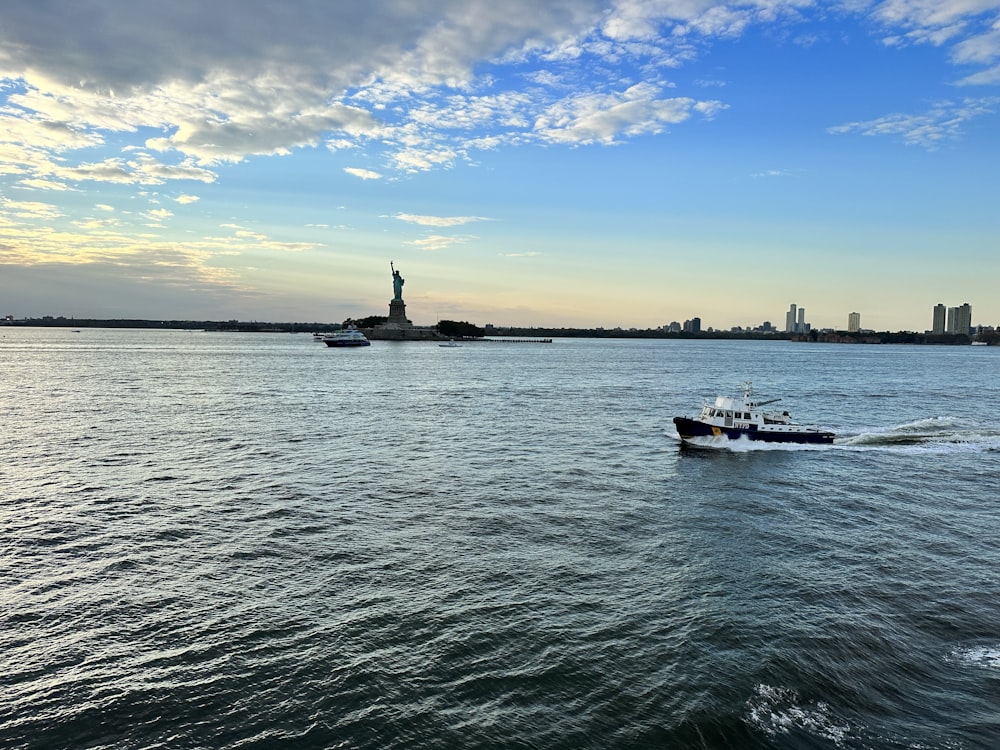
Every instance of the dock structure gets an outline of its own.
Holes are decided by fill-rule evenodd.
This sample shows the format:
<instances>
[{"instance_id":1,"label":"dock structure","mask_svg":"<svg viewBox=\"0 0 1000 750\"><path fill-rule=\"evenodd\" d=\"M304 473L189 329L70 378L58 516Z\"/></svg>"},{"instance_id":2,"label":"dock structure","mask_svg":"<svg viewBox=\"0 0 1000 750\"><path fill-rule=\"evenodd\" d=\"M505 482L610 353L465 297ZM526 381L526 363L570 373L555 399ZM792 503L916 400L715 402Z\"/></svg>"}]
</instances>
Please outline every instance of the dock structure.
<instances>
[{"instance_id":1,"label":"dock structure","mask_svg":"<svg viewBox=\"0 0 1000 750\"><path fill-rule=\"evenodd\" d=\"M514 338L502 337L500 338L487 338L477 339L480 341L494 343L520 343L524 344L531 343L544 343L551 344L553 340L549 338L529 339L531 338Z\"/></svg>"}]
</instances>

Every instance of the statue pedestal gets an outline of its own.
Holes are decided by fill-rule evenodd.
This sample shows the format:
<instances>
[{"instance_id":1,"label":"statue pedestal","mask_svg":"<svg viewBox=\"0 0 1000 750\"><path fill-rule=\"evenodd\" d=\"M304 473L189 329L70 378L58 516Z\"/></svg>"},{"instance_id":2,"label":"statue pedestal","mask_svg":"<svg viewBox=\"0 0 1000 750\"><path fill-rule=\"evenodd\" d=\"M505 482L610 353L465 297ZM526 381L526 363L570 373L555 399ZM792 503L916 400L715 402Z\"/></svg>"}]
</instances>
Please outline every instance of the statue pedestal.
<instances>
[{"instance_id":1,"label":"statue pedestal","mask_svg":"<svg viewBox=\"0 0 1000 750\"><path fill-rule=\"evenodd\" d=\"M413 325L406 317L405 302L401 299L392 299L389 304L389 316L384 326L393 326L401 328L408 328Z\"/></svg>"},{"instance_id":2,"label":"statue pedestal","mask_svg":"<svg viewBox=\"0 0 1000 750\"><path fill-rule=\"evenodd\" d=\"M363 333L371 340L386 341L435 341L441 339L435 327L415 326L406 318L406 309L405 302L401 299L392 299L389 304L389 316L385 323L369 329L363 329Z\"/></svg>"}]
</instances>

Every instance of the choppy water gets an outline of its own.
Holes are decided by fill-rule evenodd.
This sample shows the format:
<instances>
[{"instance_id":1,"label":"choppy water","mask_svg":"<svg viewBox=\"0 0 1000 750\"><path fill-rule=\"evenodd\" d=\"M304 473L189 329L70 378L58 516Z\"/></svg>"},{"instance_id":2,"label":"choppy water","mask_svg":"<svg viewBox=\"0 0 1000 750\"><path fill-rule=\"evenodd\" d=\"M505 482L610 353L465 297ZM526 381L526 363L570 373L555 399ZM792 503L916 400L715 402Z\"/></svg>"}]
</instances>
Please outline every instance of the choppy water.
<instances>
[{"instance_id":1,"label":"choppy water","mask_svg":"<svg viewBox=\"0 0 1000 750\"><path fill-rule=\"evenodd\" d=\"M990 748L1000 745L1000 348L814 345L777 342L558 340L550 345L478 344L457 348L376 342L365 350L330 350L301 335L0 328L0 746L18 748L417 748L466 747L612 748ZM834 446L694 448L679 446L669 419L748 379L798 417L838 432Z\"/></svg>"}]
</instances>

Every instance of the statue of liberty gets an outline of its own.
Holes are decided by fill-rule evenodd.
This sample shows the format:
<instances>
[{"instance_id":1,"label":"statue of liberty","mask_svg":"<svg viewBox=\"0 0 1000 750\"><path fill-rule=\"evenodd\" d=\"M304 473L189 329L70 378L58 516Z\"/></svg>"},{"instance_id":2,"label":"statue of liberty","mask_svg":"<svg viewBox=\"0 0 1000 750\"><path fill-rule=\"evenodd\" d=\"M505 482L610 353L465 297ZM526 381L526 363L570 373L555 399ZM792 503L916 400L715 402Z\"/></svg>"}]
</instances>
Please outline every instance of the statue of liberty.
<instances>
[{"instance_id":1,"label":"statue of liberty","mask_svg":"<svg viewBox=\"0 0 1000 750\"><path fill-rule=\"evenodd\" d=\"M391 260L390 262L390 266L392 270L392 279L394 294L394 300L402 300L402 288L404 283L405 283L398 270L395 269Z\"/></svg>"}]
</instances>

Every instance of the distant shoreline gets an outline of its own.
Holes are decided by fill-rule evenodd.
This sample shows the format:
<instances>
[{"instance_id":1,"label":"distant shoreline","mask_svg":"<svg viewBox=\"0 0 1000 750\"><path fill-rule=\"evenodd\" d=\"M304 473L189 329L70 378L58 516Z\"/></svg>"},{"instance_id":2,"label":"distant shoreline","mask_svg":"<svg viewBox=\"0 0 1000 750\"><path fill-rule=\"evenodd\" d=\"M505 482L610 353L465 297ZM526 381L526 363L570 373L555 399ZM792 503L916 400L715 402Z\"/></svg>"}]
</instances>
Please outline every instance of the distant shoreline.
<instances>
[{"instance_id":1,"label":"distant shoreline","mask_svg":"<svg viewBox=\"0 0 1000 750\"><path fill-rule=\"evenodd\" d=\"M993 345L1000 345L1000 330L975 335L918 333L909 331L888 332L853 332L826 330L814 330L807 334L793 334L777 331L742 330L736 331L711 330L698 332L680 332L658 329L503 327L486 327L486 337L547 338L564 338L746 340L788 341L845 344L889 344L968 345L975 339ZM44 317L35 319L5 320L2 325L12 327L110 328L188 330L227 332L273 332L296 333L328 332L340 329L340 323L292 323L230 320L223 321L159 320L133 319L82 319L59 317Z\"/></svg>"}]
</instances>

